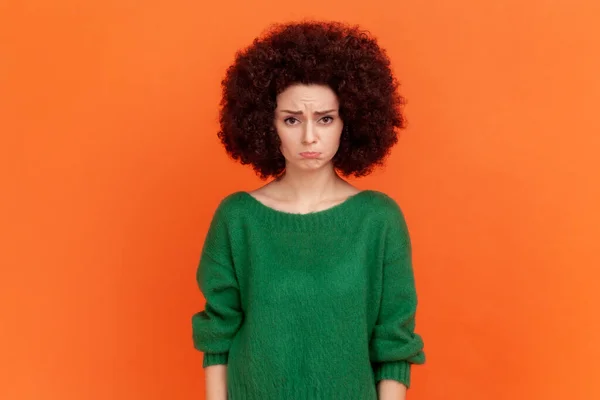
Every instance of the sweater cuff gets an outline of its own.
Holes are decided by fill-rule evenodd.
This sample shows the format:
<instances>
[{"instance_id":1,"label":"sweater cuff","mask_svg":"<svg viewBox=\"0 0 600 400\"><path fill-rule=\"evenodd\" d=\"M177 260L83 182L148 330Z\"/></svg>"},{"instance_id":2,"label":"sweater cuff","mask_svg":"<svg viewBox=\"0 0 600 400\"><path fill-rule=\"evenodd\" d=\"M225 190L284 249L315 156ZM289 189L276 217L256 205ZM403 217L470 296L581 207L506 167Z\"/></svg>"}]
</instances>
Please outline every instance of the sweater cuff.
<instances>
[{"instance_id":1,"label":"sweater cuff","mask_svg":"<svg viewBox=\"0 0 600 400\"><path fill-rule=\"evenodd\" d=\"M395 380L403 384L408 388L410 387L411 370L411 366L409 362L401 360L402 361L382 362L377 364L374 370L375 382L385 379L390 379Z\"/></svg>"},{"instance_id":2,"label":"sweater cuff","mask_svg":"<svg viewBox=\"0 0 600 400\"><path fill-rule=\"evenodd\" d=\"M226 352L224 353L204 353L203 362L203 368L207 367L212 365L227 364L228 360L228 353Z\"/></svg>"}]
</instances>

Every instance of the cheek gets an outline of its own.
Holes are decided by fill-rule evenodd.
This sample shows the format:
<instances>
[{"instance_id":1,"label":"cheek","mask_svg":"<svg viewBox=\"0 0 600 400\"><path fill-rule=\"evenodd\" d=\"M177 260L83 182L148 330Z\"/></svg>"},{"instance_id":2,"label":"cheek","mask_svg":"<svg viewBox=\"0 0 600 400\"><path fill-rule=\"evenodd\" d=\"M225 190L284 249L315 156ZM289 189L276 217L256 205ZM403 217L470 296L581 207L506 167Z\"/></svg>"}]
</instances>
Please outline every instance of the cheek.
<instances>
[{"instance_id":1,"label":"cheek","mask_svg":"<svg viewBox=\"0 0 600 400\"><path fill-rule=\"evenodd\" d=\"M336 133L328 137L327 142L328 147L331 148L337 149L339 146L341 138L341 132L336 132Z\"/></svg>"},{"instance_id":2,"label":"cheek","mask_svg":"<svg viewBox=\"0 0 600 400\"><path fill-rule=\"evenodd\" d=\"M292 139L291 139L290 135L286 135L285 131L277 131L277 133L279 140L279 149L282 154L284 154L288 153L293 150L294 146L295 146Z\"/></svg>"},{"instance_id":3,"label":"cheek","mask_svg":"<svg viewBox=\"0 0 600 400\"><path fill-rule=\"evenodd\" d=\"M282 132L278 134L280 145L281 148L286 148L290 146L291 145L289 137Z\"/></svg>"}]
</instances>

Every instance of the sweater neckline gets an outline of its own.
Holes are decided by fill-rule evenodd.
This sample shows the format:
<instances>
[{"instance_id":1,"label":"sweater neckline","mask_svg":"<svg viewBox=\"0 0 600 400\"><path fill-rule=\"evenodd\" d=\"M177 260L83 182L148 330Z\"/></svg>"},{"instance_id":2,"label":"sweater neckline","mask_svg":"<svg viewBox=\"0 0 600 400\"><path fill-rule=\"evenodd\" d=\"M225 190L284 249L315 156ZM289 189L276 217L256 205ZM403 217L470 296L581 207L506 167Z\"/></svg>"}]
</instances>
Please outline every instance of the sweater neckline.
<instances>
[{"instance_id":1,"label":"sweater neckline","mask_svg":"<svg viewBox=\"0 0 600 400\"><path fill-rule=\"evenodd\" d=\"M347 220L348 214L345 212L361 199L368 195L373 190L362 190L349 196L341 202L335 205L322 210L306 213L295 213L276 209L266 205L257 199L248 192L242 191L239 193L245 198L249 210L259 217L264 221L276 226L284 226L288 228L296 228L301 230L318 228L333 224L336 225L344 224Z\"/></svg>"}]
</instances>

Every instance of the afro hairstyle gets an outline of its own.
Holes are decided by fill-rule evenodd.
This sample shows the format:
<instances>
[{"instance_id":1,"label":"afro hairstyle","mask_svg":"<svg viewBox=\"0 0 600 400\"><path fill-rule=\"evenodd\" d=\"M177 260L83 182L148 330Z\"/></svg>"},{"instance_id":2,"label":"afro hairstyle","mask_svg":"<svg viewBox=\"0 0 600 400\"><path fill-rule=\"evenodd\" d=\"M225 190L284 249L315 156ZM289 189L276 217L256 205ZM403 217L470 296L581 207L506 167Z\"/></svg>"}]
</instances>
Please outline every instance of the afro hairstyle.
<instances>
[{"instance_id":1,"label":"afro hairstyle","mask_svg":"<svg viewBox=\"0 0 600 400\"><path fill-rule=\"evenodd\" d=\"M347 25L340 22L303 21L299 22L273 25L244 49L237 52L222 81L222 98L220 103L218 136L229 156L245 165L249 163L261 179L280 176L285 170L285 160L280 150L280 141L274 126L274 116L277 95L293 84L320 84L329 86L338 97L340 106L339 114L344 124L339 148L332 161L335 169L345 176L364 176L372 172L375 166L381 165L398 139L398 130L406 127L402 111L405 101L398 91L399 84L391 70L388 56L371 35L356 25Z\"/></svg>"}]
</instances>

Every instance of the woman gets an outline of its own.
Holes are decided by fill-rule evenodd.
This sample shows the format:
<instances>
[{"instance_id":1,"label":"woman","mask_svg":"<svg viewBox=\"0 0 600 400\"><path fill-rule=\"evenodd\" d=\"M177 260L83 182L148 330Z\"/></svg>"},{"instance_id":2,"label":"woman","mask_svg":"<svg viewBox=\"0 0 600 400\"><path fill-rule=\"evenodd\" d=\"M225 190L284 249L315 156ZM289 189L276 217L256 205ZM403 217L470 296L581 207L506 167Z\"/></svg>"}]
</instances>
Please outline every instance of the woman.
<instances>
[{"instance_id":1,"label":"woman","mask_svg":"<svg viewBox=\"0 0 600 400\"><path fill-rule=\"evenodd\" d=\"M232 158L251 165L261 178L273 180L252 192L237 191L223 199L215 212L204 244L197 276L206 304L205 309L192 317L194 346L204 354L207 400L382 399L404 400L410 381L411 364L424 364L423 341L414 331L417 299L411 262L411 246L403 214L395 201L380 191L358 189L339 176L365 176L384 161L405 122L400 110L403 104L386 55L375 40L355 26L321 22L305 22L275 26L238 55L224 78L219 137Z\"/></svg>"}]
</instances>

